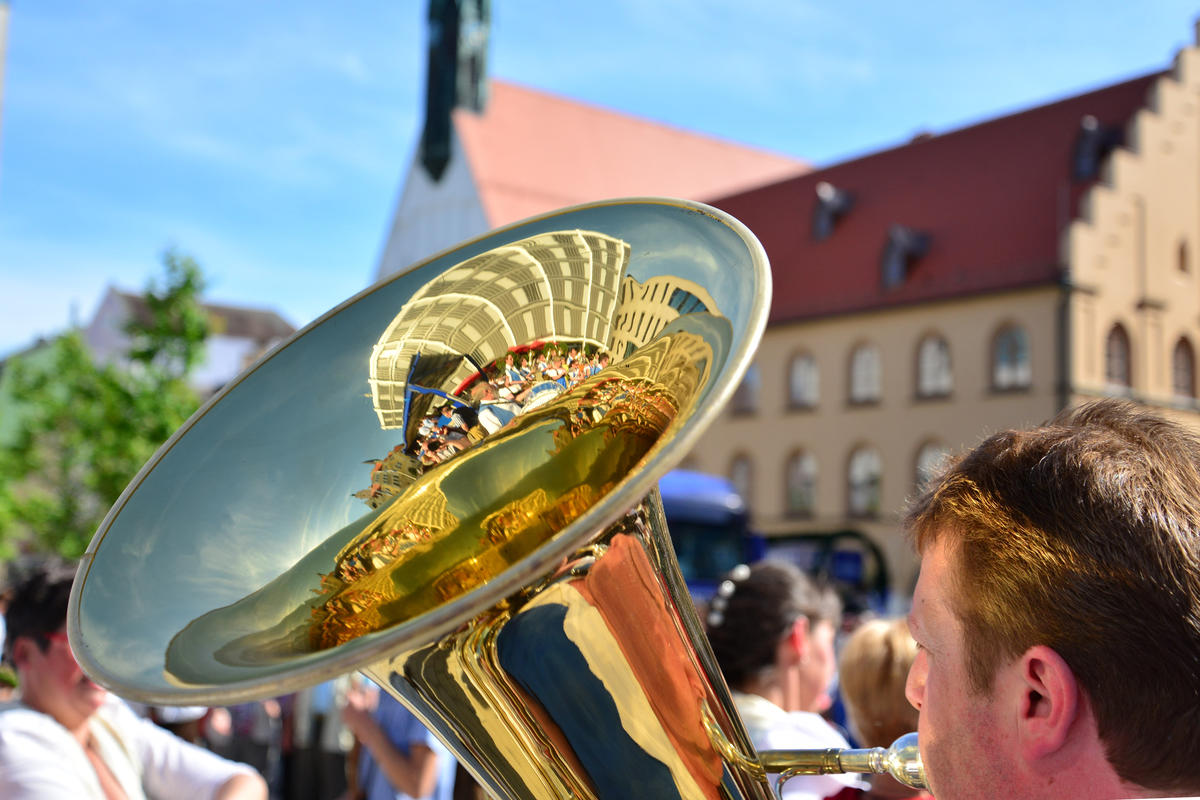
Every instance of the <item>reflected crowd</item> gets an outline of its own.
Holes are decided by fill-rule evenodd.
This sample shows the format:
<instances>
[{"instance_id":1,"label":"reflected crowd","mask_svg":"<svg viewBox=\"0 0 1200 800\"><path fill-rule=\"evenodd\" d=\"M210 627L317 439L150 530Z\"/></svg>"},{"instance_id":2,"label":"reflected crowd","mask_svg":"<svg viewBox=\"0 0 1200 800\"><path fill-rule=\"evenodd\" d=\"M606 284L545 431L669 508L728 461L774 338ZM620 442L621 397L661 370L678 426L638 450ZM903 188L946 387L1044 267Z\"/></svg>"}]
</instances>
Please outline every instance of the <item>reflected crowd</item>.
<instances>
[{"instance_id":1,"label":"reflected crowd","mask_svg":"<svg viewBox=\"0 0 1200 800\"><path fill-rule=\"evenodd\" d=\"M424 416L417 427L416 438L407 451L425 467L443 462L506 426L523 414L541 406L602 370L611 361L608 354L570 345L563 354L558 344L548 344L518 354L511 352L506 355L504 363L492 365L463 391L470 403L451 397L432 413Z\"/></svg>"}]
</instances>

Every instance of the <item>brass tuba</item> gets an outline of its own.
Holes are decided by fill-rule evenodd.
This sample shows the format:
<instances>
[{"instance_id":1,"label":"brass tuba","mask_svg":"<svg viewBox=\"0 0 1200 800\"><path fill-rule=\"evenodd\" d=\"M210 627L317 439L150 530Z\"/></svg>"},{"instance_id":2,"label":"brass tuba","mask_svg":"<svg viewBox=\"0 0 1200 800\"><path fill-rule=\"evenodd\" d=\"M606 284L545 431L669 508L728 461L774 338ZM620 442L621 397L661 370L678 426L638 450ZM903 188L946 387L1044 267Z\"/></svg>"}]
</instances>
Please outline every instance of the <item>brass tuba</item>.
<instances>
[{"instance_id":1,"label":"brass tuba","mask_svg":"<svg viewBox=\"0 0 1200 800\"><path fill-rule=\"evenodd\" d=\"M149 703L222 705L286 693L358 669L410 708L496 798L769 798L767 777L731 702L676 564L655 486L712 425L749 366L767 318L771 285L765 253L747 228L714 208L674 199L605 201L571 208L490 232L369 288L317 320L255 364L201 408L144 466L106 517L82 560L70 601L67 630L79 663L91 677L126 698ZM771 769L795 772L847 769L835 755L799 753ZM536 379L525 380L518 361L539 356L549 361ZM562 378L563 356L572 346L577 362Z\"/></svg>"}]
</instances>

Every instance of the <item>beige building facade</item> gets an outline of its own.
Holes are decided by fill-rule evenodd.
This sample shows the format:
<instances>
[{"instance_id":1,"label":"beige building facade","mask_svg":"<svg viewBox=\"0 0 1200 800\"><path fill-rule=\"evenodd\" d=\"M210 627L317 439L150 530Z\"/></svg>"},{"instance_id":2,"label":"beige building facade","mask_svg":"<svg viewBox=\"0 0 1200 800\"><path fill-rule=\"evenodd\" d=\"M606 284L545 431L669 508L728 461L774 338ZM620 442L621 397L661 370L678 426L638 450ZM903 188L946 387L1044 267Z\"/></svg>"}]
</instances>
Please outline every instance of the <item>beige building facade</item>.
<instances>
[{"instance_id":1,"label":"beige building facade","mask_svg":"<svg viewBox=\"0 0 1200 800\"><path fill-rule=\"evenodd\" d=\"M758 232L771 259L775 285L772 317L752 370L728 409L727 423L714 426L685 465L730 477L746 496L757 529L777 539L834 537L849 531L882 551L893 595L910 595L918 564L899 525L905 506L927 473L946 455L970 447L992 431L1044 421L1064 407L1101 396L1124 395L1200 427L1196 390L1196 352L1200 339L1200 49L1188 47L1169 70L959 131L932 137L777 185L715 202ZM894 261L897 226L920 233L923 243ZM844 199L833 218L820 216L833 187Z\"/></svg>"},{"instance_id":2,"label":"beige building facade","mask_svg":"<svg viewBox=\"0 0 1200 800\"><path fill-rule=\"evenodd\" d=\"M689 467L731 477L751 507L756 528L770 536L858 531L880 546L897 590L910 590L917 561L900 533L899 515L918 485L922 471L932 468L939 458L975 443L984 433L1049 417L1059 407L1057 337L1062 292L1048 287L914 307L772 326L766 332L755 362L757 391L744 386L727 412L727 422L714 426L689 458ZM1028 379L1002 384L1005 362L996 360L996 349L1014 329L1026 336ZM940 388L921 392L922 347L932 340L947 344L949 381L933 382ZM874 348L878 390L854 395L855 360Z\"/></svg>"},{"instance_id":3,"label":"beige building facade","mask_svg":"<svg viewBox=\"0 0 1200 800\"><path fill-rule=\"evenodd\" d=\"M1195 423L1195 349L1200 343L1200 166L1200 50L1194 47L1181 51L1171 72L1154 83L1144 106L1130 121L1126 132L1128 147L1114 151L1104 168L1104 180L1092 188L1064 238L1063 257L1071 275L1069 349L1072 402L1103 394L1126 394L1142 402L1183 413L1185 418Z\"/></svg>"}]
</instances>

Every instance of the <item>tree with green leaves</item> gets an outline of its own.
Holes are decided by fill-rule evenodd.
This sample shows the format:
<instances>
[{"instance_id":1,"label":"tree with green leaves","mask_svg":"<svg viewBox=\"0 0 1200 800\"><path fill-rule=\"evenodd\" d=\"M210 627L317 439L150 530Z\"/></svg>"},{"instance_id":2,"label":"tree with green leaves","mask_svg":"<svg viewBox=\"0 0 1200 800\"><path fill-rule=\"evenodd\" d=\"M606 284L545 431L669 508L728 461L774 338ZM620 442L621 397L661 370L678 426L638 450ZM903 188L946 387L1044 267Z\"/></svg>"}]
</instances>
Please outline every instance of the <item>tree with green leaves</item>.
<instances>
[{"instance_id":1,"label":"tree with green leaves","mask_svg":"<svg viewBox=\"0 0 1200 800\"><path fill-rule=\"evenodd\" d=\"M0 444L0 560L22 551L54 552L71 559L80 556L106 513L138 470L199 405L200 399L187 383L188 375L201 359L209 321L199 299L205 281L200 267L192 258L170 249L163 255L164 280L151 282L126 329L130 342L128 366L96 363L77 330L60 336L45 351L11 358L2 377L10 400L8 435Z\"/></svg>"}]
</instances>

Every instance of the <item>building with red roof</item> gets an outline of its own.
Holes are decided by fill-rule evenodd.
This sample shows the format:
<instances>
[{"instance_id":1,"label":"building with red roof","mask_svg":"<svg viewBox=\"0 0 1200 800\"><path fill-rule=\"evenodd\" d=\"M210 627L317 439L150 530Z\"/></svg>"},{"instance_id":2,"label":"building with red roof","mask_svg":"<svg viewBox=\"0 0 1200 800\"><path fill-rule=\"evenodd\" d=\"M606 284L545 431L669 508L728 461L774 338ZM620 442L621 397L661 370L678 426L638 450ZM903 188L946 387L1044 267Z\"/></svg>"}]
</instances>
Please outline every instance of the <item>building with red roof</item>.
<instances>
[{"instance_id":1,"label":"building with red roof","mask_svg":"<svg viewBox=\"0 0 1200 800\"><path fill-rule=\"evenodd\" d=\"M916 565L898 530L905 501L946 454L970 446L994 430L1040 422L1066 407L1096 396L1123 394L1199 425L1194 351L1200 339L1200 49L1182 49L1169 69L939 135L923 135L901 146L708 201L738 217L761 239L772 265L773 293L769 325L754 366L730 407L728 423L716 426L689 457L688 466L732 477L745 496L760 530L787 538L816 564L831 547L859 549L862 565L878 559L891 566L894 588L910 591Z\"/></svg>"},{"instance_id":2,"label":"building with red roof","mask_svg":"<svg viewBox=\"0 0 1200 800\"><path fill-rule=\"evenodd\" d=\"M619 197L666 196L697 200L727 195L804 173L809 166L798 160L494 79L482 114L461 106L452 112L451 157L439 180L433 179L414 153L377 269L377 278L395 273L437 252L494 229L534 215L581 203Z\"/></svg>"}]
</instances>

